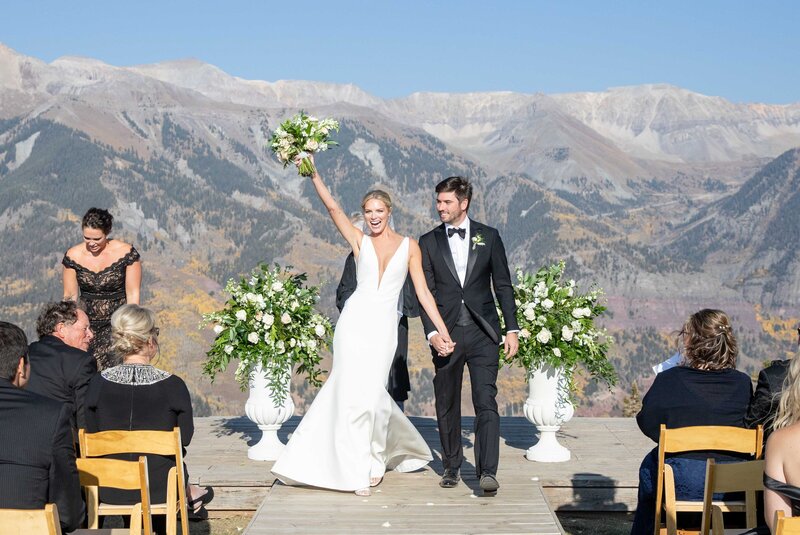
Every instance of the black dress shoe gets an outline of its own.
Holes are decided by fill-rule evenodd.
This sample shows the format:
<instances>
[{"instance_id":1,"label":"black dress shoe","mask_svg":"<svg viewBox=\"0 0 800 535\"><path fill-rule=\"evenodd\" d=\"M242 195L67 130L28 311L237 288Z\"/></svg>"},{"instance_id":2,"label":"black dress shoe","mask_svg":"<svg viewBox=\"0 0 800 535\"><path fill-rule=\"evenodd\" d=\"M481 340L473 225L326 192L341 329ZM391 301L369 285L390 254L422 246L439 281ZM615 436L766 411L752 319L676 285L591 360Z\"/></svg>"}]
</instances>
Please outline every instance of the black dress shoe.
<instances>
[{"instance_id":1,"label":"black dress shoe","mask_svg":"<svg viewBox=\"0 0 800 535\"><path fill-rule=\"evenodd\" d=\"M486 473L481 476L479 484L481 489L486 493L496 493L500 486L497 480L494 475Z\"/></svg>"},{"instance_id":2,"label":"black dress shoe","mask_svg":"<svg viewBox=\"0 0 800 535\"><path fill-rule=\"evenodd\" d=\"M453 488L457 486L460 478L459 470L455 469L446 469L439 483L440 487L445 488Z\"/></svg>"}]
</instances>

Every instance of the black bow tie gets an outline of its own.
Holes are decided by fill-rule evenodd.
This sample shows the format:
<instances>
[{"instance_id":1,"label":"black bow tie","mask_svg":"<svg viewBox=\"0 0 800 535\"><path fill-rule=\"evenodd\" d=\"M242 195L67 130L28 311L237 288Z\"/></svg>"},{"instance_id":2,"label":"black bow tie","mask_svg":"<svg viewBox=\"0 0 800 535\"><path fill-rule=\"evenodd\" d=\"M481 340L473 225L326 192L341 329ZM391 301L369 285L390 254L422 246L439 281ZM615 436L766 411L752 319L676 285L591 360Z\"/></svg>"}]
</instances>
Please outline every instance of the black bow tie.
<instances>
[{"instance_id":1,"label":"black bow tie","mask_svg":"<svg viewBox=\"0 0 800 535\"><path fill-rule=\"evenodd\" d=\"M466 229L464 228L458 228L452 227L447 229L448 237L449 238L451 238L454 234L458 234L462 240L465 239L466 235Z\"/></svg>"}]
</instances>

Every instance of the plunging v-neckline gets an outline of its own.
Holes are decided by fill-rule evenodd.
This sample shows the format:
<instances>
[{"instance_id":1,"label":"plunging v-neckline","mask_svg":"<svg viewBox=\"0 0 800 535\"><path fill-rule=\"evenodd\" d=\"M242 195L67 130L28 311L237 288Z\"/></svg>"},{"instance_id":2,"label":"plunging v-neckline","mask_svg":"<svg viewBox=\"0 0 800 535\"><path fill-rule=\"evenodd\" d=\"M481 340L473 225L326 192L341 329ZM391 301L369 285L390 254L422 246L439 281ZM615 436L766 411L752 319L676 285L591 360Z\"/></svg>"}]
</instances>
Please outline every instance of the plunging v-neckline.
<instances>
[{"instance_id":1,"label":"plunging v-neckline","mask_svg":"<svg viewBox=\"0 0 800 535\"><path fill-rule=\"evenodd\" d=\"M409 237L404 237L389 259L382 273L380 270L380 258L375 247L371 236L364 234L369 240L377 261L378 265L378 275L377 291L379 291L381 287L382 279L385 273L388 269L398 252L408 238Z\"/></svg>"}]
</instances>

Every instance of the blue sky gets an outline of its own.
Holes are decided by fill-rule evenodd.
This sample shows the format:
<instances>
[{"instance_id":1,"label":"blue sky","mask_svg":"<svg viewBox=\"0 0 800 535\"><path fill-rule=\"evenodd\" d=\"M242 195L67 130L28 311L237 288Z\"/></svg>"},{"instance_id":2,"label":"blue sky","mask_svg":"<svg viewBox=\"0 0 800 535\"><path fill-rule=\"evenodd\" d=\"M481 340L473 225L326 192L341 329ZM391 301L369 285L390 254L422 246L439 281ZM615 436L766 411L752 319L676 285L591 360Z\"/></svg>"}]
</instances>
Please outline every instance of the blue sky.
<instances>
[{"instance_id":1,"label":"blue sky","mask_svg":"<svg viewBox=\"0 0 800 535\"><path fill-rule=\"evenodd\" d=\"M800 101L800 30L800 2L791 1L604 1L379 1L226 1L140 0L136 2L65 1L6 2L0 15L0 41L24 54L50 61L65 54L93 57L115 65L129 65L192 57L211 63L232 74L255 80L302 79L354 84L380 97L404 96L416 91L460 92L502 90L549 93L602 90L609 87L663 82L740 102L788 103Z\"/></svg>"}]
</instances>

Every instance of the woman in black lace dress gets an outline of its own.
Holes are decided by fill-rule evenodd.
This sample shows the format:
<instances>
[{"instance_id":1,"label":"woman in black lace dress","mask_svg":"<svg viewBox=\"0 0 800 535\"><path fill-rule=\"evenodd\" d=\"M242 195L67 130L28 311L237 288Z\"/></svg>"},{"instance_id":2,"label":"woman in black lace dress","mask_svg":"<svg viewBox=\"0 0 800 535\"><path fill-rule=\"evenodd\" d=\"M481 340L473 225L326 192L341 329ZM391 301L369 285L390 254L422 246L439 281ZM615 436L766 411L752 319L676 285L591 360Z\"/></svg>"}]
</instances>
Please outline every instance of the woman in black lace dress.
<instances>
[{"instance_id":1,"label":"woman in black lace dress","mask_svg":"<svg viewBox=\"0 0 800 535\"><path fill-rule=\"evenodd\" d=\"M82 221L84 242L69 249L62 260L63 268L64 299L80 300L89 318L94 337L89 348L97 361L98 371L117 364L117 359L111 349L111 336L110 319L112 314L125 303L139 304L141 277L141 265L139 252L131 245L108 237L112 229L113 217L106 209L91 208L85 214Z\"/></svg>"}]
</instances>

